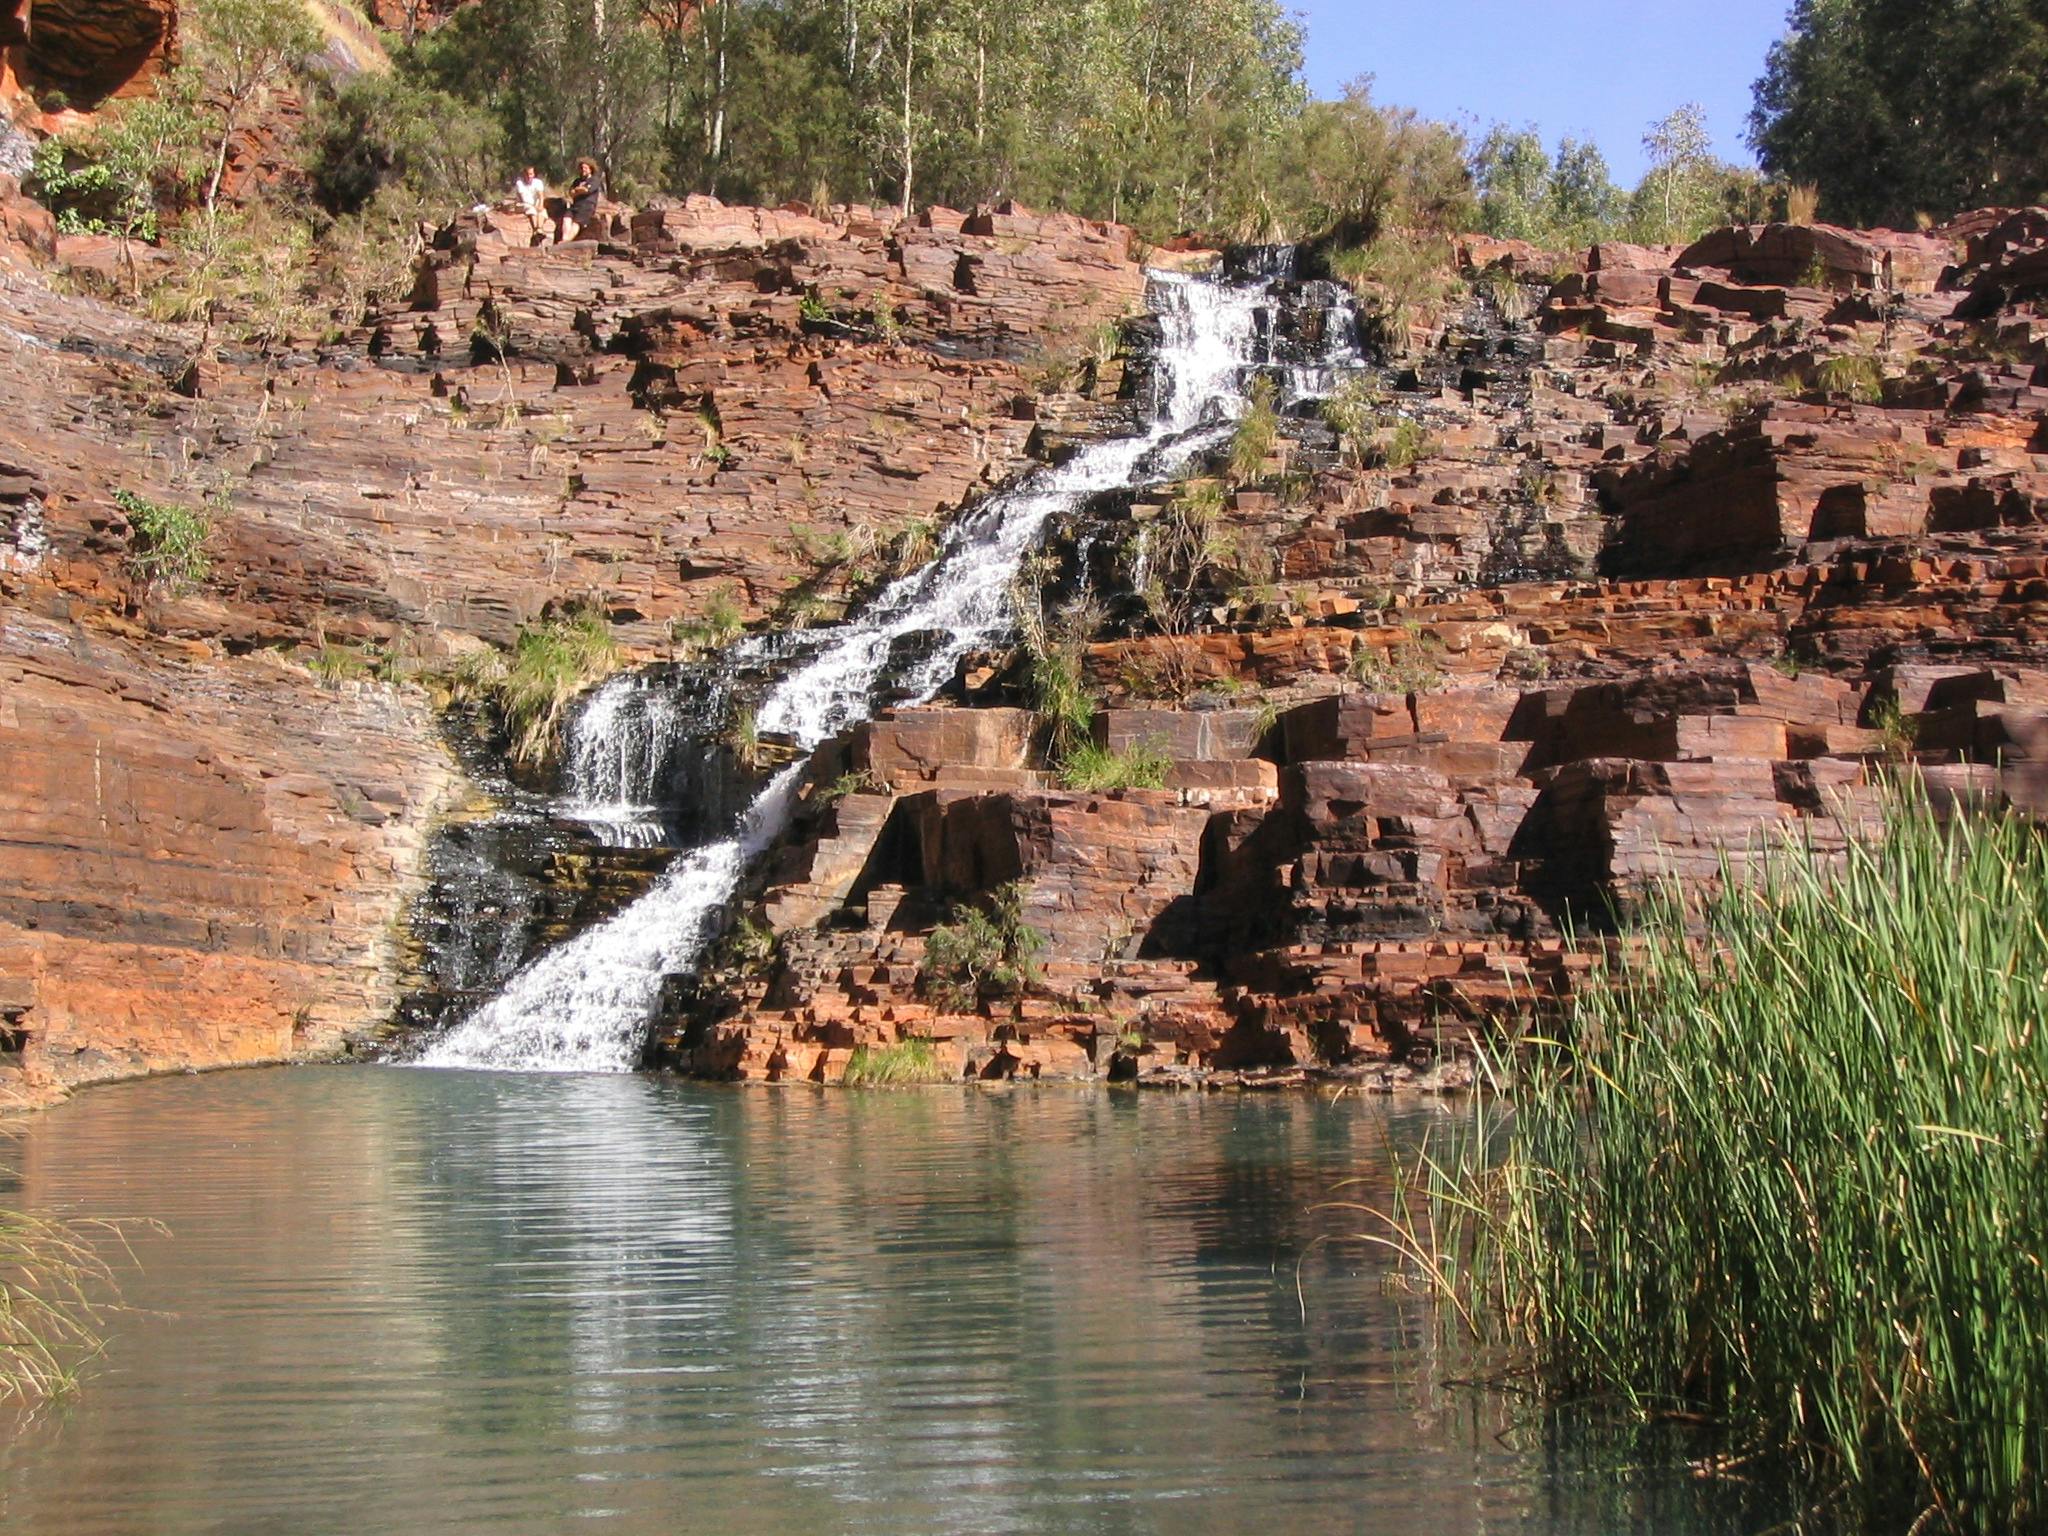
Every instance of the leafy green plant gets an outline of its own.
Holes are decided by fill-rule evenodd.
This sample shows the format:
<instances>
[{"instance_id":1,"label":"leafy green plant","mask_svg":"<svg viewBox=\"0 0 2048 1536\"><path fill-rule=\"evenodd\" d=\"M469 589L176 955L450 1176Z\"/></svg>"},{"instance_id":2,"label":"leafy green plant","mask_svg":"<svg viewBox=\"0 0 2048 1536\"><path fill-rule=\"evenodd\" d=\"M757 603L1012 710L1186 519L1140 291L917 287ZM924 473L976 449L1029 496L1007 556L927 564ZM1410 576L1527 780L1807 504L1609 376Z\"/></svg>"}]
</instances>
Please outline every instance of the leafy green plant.
<instances>
[{"instance_id":1,"label":"leafy green plant","mask_svg":"<svg viewBox=\"0 0 2048 1536\"><path fill-rule=\"evenodd\" d=\"M958 905L951 920L935 928L927 939L920 977L927 993L946 1007L964 1012L991 998L1021 995L1039 980L1038 957L1046 945L1043 937L1023 919L1023 888L1014 882L989 893L983 904Z\"/></svg>"},{"instance_id":2,"label":"leafy green plant","mask_svg":"<svg viewBox=\"0 0 2048 1536\"><path fill-rule=\"evenodd\" d=\"M582 692L617 669L623 659L602 611L589 607L520 628L509 652L482 649L465 658L456 671L454 697L482 702L495 712L505 733L514 762L531 765L543 761L552 753L567 705Z\"/></svg>"},{"instance_id":3,"label":"leafy green plant","mask_svg":"<svg viewBox=\"0 0 2048 1536\"><path fill-rule=\"evenodd\" d=\"M304 221L286 216L261 201L244 210L217 209L211 216L184 221L165 242L179 259L147 293L147 308L153 317L164 320L222 322L245 340L260 342L311 334L327 323L327 314L314 299L313 232Z\"/></svg>"},{"instance_id":4,"label":"leafy green plant","mask_svg":"<svg viewBox=\"0 0 2048 1536\"><path fill-rule=\"evenodd\" d=\"M1341 451L1352 464L1360 468L1387 468L1401 473L1435 451L1435 445L1423 424L1386 406L1385 397L1367 385L1353 381L1322 404L1323 419L1338 435Z\"/></svg>"},{"instance_id":5,"label":"leafy green plant","mask_svg":"<svg viewBox=\"0 0 2048 1536\"><path fill-rule=\"evenodd\" d=\"M1448 240L1430 232L1386 230L1362 246L1338 250L1329 260L1332 275L1354 287L1383 347L1397 353L1407 351L1411 324L1432 322L1458 284L1451 268L1452 251Z\"/></svg>"},{"instance_id":6,"label":"leafy green plant","mask_svg":"<svg viewBox=\"0 0 2048 1536\"><path fill-rule=\"evenodd\" d=\"M952 1077L940 1060L934 1043L927 1039L912 1037L885 1046L857 1046L851 1054L842 1079L843 1085L849 1087L899 1086L950 1082Z\"/></svg>"},{"instance_id":7,"label":"leafy green plant","mask_svg":"<svg viewBox=\"0 0 2048 1536\"><path fill-rule=\"evenodd\" d=\"M1918 720L1904 711L1896 699L1887 699L1872 714L1872 728L1879 733L1882 749L1887 757L1903 761L1911 756L1917 743L1919 728Z\"/></svg>"},{"instance_id":8,"label":"leafy green plant","mask_svg":"<svg viewBox=\"0 0 2048 1536\"><path fill-rule=\"evenodd\" d=\"M781 939L768 924L748 915L742 915L725 934L718 947L716 964L718 969L753 976L763 975L777 962L781 951Z\"/></svg>"},{"instance_id":9,"label":"leafy green plant","mask_svg":"<svg viewBox=\"0 0 2048 1536\"><path fill-rule=\"evenodd\" d=\"M1153 744L1133 744L1117 751L1088 741L1068 750L1059 763L1057 774L1061 787L1086 792L1100 792L1132 788L1161 788L1172 765L1171 757Z\"/></svg>"},{"instance_id":10,"label":"leafy green plant","mask_svg":"<svg viewBox=\"0 0 2048 1536\"><path fill-rule=\"evenodd\" d=\"M888 574L899 577L921 568L937 556L939 545L939 531L936 523L930 519L917 519L897 530L888 541L886 558Z\"/></svg>"},{"instance_id":11,"label":"leafy green plant","mask_svg":"<svg viewBox=\"0 0 2048 1536\"><path fill-rule=\"evenodd\" d=\"M1387 468L1397 472L1405 471L1435 451L1435 443L1421 423L1407 417L1401 417L1384 430L1378 449L1380 460Z\"/></svg>"},{"instance_id":12,"label":"leafy green plant","mask_svg":"<svg viewBox=\"0 0 2048 1536\"><path fill-rule=\"evenodd\" d=\"M1056 759L1086 740L1094 720L1096 700L1084 676L1086 644L1101 620L1100 609L1082 603L1050 617L1042 604L1047 565L1037 557L1024 562L1011 589L1011 601L1028 669L1026 684L1029 706L1045 720L1048 731L1047 751Z\"/></svg>"},{"instance_id":13,"label":"leafy green plant","mask_svg":"<svg viewBox=\"0 0 2048 1536\"><path fill-rule=\"evenodd\" d=\"M841 606L807 582L785 592L776 604L775 617L785 627L797 630L807 630L832 621L840 616Z\"/></svg>"},{"instance_id":14,"label":"leafy green plant","mask_svg":"<svg viewBox=\"0 0 2048 1536\"><path fill-rule=\"evenodd\" d=\"M1938 818L1918 781L1896 788L1880 835L1835 857L1790 838L1747 879L1728 866L1707 896L1674 880L1648 902L1625 953L1580 994L1559 1041L1533 1042L1503 1118L1485 1096L1470 1135L1438 1147L1407 1176L1372 1239L1402 1253L1414 1283L1443 1299L1445 1323L1547 1399L1614 1400L1645 1416L1692 1415L1723 1427L1738 1451L1785 1448L1839 1504L1886 1527L1985 1533L2036 1528L2044 1513L2048 1399L2039 1328L2048 1311L2048 1185L2041 1176L2048 1079L2048 840L2025 818L1960 809Z\"/></svg>"},{"instance_id":15,"label":"leafy green plant","mask_svg":"<svg viewBox=\"0 0 2048 1536\"><path fill-rule=\"evenodd\" d=\"M767 745L760 733L755 709L744 705L735 705L723 734L723 741L741 767L750 772L759 772L769 760Z\"/></svg>"},{"instance_id":16,"label":"leafy green plant","mask_svg":"<svg viewBox=\"0 0 2048 1536\"><path fill-rule=\"evenodd\" d=\"M157 502L124 488L115 490L113 498L127 520L128 570L146 584L178 593L205 579L211 568L205 548L211 533L211 520L207 512L175 504Z\"/></svg>"},{"instance_id":17,"label":"leafy green plant","mask_svg":"<svg viewBox=\"0 0 2048 1536\"><path fill-rule=\"evenodd\" d=\"M1562 478L1555 472L1535 463L1522 465L1518 478L1518 488L1521 498L1530 505L1540 509L1557 507L1563 501L1564 488Z\"/></svg>"},{"instance_id":18,"label":"leafy green plant","mask_svg":"<svg viewBox=\"0 0 2048 1536\"><path fill-rule=\"evenodd\" d=\"M1492 305L1506 322L1514 324L1528 319L1535 309L1528 287L1506 268L1496 266L1487 268L1473 275L1471 283L1474 292Z\"/></svg>"},{"instance_id":19,"label":"leafy green plant","mask_svg":"<svg viewBox=\"0 0 2048 1536\"><path fill-rule=\"evenodd\" d=\"M822 802L829 805L856 794L885 794L890 792L889 785L870 770L850 770L841 774L821 791Z\"/></svg>"},{"instance_id":20,"label":"leafy green plant","mask_svg":"<svg viewBox=\"0 0 2048 1536\"><path fill-rule=\"evenodd\" d=\"M1335 393L1325 399L1320 408L1325 423L1337 434L1341 450L1356 464L1365 464L1368 444L1378 423L1385 396L1362 377L1345 379Z\"/></svg>"},{"instance_id":21,"label":"leafy green plant","mask_svg":"<svg viewBox=\"0 0 2048 1536\"><path fill-rule=\"evenodd\" d=\"M807 291L799 298L799 317L807 323L818 324L829 322L833 318L831 310L815 291Z\"/></svg>"},{"instance_id":22,"label":"leafy green plant","mask_svg":"<svg viewBox=\"0 0 2048 1536\"><path fill-rule=\"evenodd\" d=\"M192 73L175 69L161 79L152 95L110 105L81 133L52 136L36 146L28 177L29 189L54 212L62 233L112 233L125 239L155 240L162 208L184 196L201 174L198 151L205 130Z\"/></svg>"}]
</instances>

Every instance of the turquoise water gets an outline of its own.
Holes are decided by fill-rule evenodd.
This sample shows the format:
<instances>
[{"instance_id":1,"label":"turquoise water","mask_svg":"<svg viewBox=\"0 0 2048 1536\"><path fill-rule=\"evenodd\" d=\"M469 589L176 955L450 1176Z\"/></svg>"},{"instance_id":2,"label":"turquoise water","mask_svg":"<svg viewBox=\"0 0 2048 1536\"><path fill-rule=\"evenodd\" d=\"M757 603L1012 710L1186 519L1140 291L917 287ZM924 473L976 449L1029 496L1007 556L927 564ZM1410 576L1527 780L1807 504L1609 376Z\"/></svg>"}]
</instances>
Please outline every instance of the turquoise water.
<instances>
[{"instance_id":1,"label":"turquoise water","mask_svg":"<svg viewBox=\"0 0 2048 1536\"><path fill-rule=\"evenodd\" d=\"M1428 1313L1386 1287L1383 1260L1353 1240L1360 1218L1322 1205L1372 1194L1394 1143L1413 1144L1441 1109L1312 1097L1155 1097L1097 1090L729 1091L645 1077L543 1078L338 1067L162 1079L92 1091L34 1121L0 1155L14 1176L11 1204L162 1223L135 1230L108 1352L83 1392L15 1427L0 1461L0 1526L13 1533L501 1532L942 1533L1721 1531L1706 1488L1681 1472L1594 1472L1495 1397L1445 1386Z\"/></svg>"}]
</instances>

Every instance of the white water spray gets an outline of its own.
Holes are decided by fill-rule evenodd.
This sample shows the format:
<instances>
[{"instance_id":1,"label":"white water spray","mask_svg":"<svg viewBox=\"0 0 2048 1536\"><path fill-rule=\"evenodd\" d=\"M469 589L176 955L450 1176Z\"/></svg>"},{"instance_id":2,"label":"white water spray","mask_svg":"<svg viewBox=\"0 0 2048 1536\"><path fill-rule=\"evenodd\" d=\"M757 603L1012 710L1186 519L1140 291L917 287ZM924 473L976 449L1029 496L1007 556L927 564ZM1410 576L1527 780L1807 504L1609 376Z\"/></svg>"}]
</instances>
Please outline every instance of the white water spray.
<instances>
[{"instance_id":1,"label":"white water spray","mask_svg":"<svg viewBox=\"0 0 2048 1536\"><path fill-rule=\"evenodd\" d=\"M1010 629L1009 591L1016 571L1050 519L1094 493L1134 483L1147 456L1216 413L1228 417L1243 410L1242 375L1254 358L1256 311L1268 301L1267 285L1230 287L1170 274L1154 274L1152 295L1162 325L1158 418L1138 436L1090 445L1059 468L1043 471L991 499L954 525L933 562L887 587L853 623L772 690L755 713L759 730L788 735L806 752L868 716L896 643L912 635L932 635L937 644L902 683L903 694L928 699L952 677L962 656L1000 640ZM501 994L461 1021L417 1058L424 1066L567 1072L620 1072L635 1069L662 979L695 963L748 864L769 846L785 825L804 769L800 762L783 770L744 815L737 834L681 857L645 896L604 922L548 952L517 974ZM626 794L645 745L619 748L597 720L587 741L572 742L572 784L579 795ZM618 750L625 769L608 778Z\"/></svg>"},{"instance_id":2,"label":"white water spray","mask_svg":"<svg viewBox=\"0 0 2048 1536\"><path fill-rule=\"evenodd\" d=\"M672 757L688 726L684 704L676 690L642 672L617 675L600 686L572 719L566 742L566 793L560 813L587 825L605 842L614 846L643 847L659 843L668 831L664 812Z\"/></svg>"}]
</instances>

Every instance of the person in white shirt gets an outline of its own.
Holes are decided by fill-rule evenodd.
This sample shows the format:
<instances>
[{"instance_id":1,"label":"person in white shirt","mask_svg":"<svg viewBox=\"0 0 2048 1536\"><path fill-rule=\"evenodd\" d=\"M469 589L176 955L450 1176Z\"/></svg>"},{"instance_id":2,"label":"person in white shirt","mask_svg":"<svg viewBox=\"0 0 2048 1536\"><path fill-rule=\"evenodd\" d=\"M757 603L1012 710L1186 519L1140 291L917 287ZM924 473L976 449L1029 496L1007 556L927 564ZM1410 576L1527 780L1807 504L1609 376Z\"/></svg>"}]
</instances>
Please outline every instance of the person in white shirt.
<instances>
[{"instance_id":1,"label":"person in white shirt","mask_svg":"<svg viewBox=\"0 0 2048 1536\"><path fill-rule=\"evenodd\" d=\"M528 166L514 184L513 189L520 209L528 218L534 235L539 236L544 230L546 219L545 204L547 188L546 183L538 174L535 167Z\"/></svg>"}]
</instances>

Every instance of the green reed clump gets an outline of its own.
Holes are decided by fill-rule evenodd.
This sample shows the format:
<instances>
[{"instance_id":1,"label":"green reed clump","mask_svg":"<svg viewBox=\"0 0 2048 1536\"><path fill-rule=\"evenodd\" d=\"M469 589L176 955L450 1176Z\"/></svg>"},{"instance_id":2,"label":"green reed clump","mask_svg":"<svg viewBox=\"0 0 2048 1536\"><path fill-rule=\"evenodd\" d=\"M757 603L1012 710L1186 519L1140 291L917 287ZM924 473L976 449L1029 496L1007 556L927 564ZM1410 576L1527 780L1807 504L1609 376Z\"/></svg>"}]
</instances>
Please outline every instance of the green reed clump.
<instances>
[{"instance_id":1,"label":"green reed clump","mask_svg":"<svg viewBox=\"0 0 2048 1536\"><path fill-rule=\"evenodd\" d=\"M87 1235L76 1226L0 1208L0 1399L34 1403L75 1386L79 1367L102 1347L98 1327L104 1297L111 1293L114 1278Z\"/></svg>"},{"instance_id":2,"label":"green reed clump","mask_svg":"<svg viewBox=\"0 0 2048 1536\"><path fill-rule=\"evenodd\" d=\"M848 1062L843 1079L844 1085L854 1087L941 1083L951 1081L953 1076L939 1059L933 1042L912 1037L887 1046L855 1048Z\"/></svg>"},{"instance_id":3,"label":"green reed clump","mask_svg":"<svg viewBox=\"0 0 2048 1536\"><path fill-rule=\"evenodd\" d=\"M1243 484L1257 479L1278 441L1280 420L1277 405L1277 387L1271 378L1261 375L1251 381L1247 410L1234 429L1229 452L1230 474L1235 483Z\"/></svg>"},{"instance_id":4,"label":"green reed clump","mask_svg":"<svg viewBox=\"0 0 2048 1536\"><path fill-rule=\"evenodd\" d=\"M1162 788L1173 765L1171 757L1163 748L1151 743L1133 743L1124 748L1114 749L1088 741L1067 752L1056 769L1061 787L1087 793L1133 788Z\"/></svg>"},{"instance_id":5,"label":"green reed clump","mask_svg":"<svg viewBox=\"0 0 2048 1536\"><path fill-rule=\"evenodd\" d=\"M1852 353L1831 357L1821 364L1817 376L1818 385L1828 394L1843 396L1856 403L1880 404L1884 395L1885 377L1881 361L1869 353Z\"/></svg>"},{"instance_id":6,"label":"green reed clump","mask_svg":"<svg viewBox=\"0 0 2048 1536\"><path fill-rule=\"evenodd\" d=\"M1617 1396L1638 1410L1704 1413L1758 1446L1783 1446L1851 1505L1901 1529L2012 1530L2048 1519L2048 1139L2048 843L2018 818L1969 814L1938 822L1920 788L1899 790L1882 835L1833 862L1789 846L1759 881L1694 904L1711 943L1690 941L1683 897L1673 888L1651 903L1625 961L1575 1006L1567 1044L1539 1044L1505 1119L1405 1184L1389 1217L1397 1245L1477 1337L1555 1397Z\"/></svg>"},{"instance_id":7,"label":"green reed clump","mask_svg":"<svg viewBox=\"0 0 2048 1536\"><path fill-rule=\"evenodd\" d=\"M530 764L544 760L553 749L560 722L569 703L579 694L617 669L622 657L603 612L588 608L520 628L510 652L480 651L465 659L457 675L457 696L482 700L499 714L515 762Z\"/></svg>"}]
</instances>

